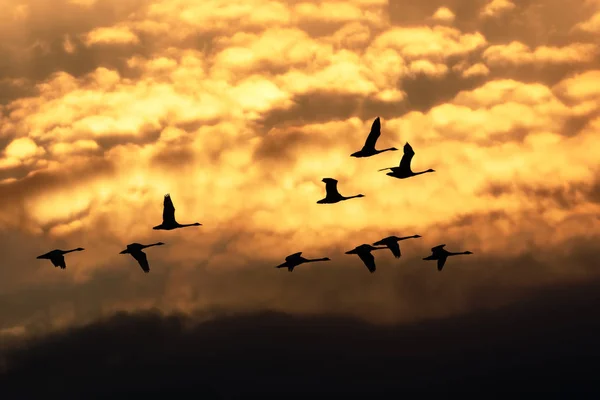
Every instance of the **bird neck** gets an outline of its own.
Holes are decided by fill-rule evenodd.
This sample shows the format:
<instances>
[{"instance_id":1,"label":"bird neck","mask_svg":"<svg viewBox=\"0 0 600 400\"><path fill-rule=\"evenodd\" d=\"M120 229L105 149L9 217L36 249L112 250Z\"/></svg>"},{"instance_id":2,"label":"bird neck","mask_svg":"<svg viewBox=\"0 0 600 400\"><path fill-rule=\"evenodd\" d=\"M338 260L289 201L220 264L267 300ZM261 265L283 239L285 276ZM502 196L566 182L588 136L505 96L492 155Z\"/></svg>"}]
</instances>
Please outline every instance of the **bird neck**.
<instances>
[{"instance_id":1,"label":"bird neck","mask_svg":"<svg viewBox=\"0 0 600 400\"><path fill-rule=\"evenodd\" d=\"M462 252L448 252L448 254L446 255L450 256L459 255L468 254L470 253Z\"/></svg>"},{"instance_id":2,"label":"bird neck","mask_svg":"<svg viewBox=\"0 0 600 400\"><path fill-rule=\"evenodd\" d=\"M78 251L81 249L73 249L69 250L63 251L63 254L69 253L71 252Z\"/></svg>"},{"instance_id":3,"label":"bird neck","mask_svg":"<svg viewBox=\"0 0 600 400\"><path fill-rule=\"evenodd\" d=\"M399 238L398 240L401 241L399 240L404 240L412 238L416 238L416 236L412 235L414 236L408 236Z\"/></svg>"},{"instance_id":4,"label":"bird neck","mask_svg":"<svg viewBox=\"0 0 600 400\"><path fill-rule=\"evenodd\" d=\"M422 174L430 172L434 172L430 170L424 170L426 171L414 172L412 174L413 176L416 175Z\"/></svg>"},{"instance_id":5,"label":"bird neck","mask_svg":"<svg viewBox=\"0 0 600 400\"><path fill-rule=\"evenodd\" d=\"M316 259L307 259L306 262L311 262L326 261L329 259L325 258L318 258Z\"/></svg>"}]
</instances>

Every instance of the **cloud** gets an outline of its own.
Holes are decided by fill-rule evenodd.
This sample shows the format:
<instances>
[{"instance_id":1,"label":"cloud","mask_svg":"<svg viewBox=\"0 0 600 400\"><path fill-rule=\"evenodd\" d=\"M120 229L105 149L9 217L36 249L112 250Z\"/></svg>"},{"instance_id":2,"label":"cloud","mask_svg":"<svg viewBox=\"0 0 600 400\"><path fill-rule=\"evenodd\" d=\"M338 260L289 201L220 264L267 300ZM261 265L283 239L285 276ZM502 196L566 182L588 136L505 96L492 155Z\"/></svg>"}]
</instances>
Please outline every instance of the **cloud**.
<instances>
[{"instance_id":1,"label":"cloud","mask_svg":"<svg viewBox=\"0 0 600 400\"><path fill-rule=\"evenodd\" d=\"M598 13L593 14L589 19L583 22L578 23L574 28L585 32L592 33L599 33L600 31L600 12L596 12Z\"/></svg>"},{"instance_id":2,"label":"cloud","mask_svg":"<svg viewBox=\"0 0 600 400\"><path fill-rule=\"evenodd\" d=\"M200 313L197 318L179 315L162 315L155 312L132 314L121 313L87 326L58 333L43 339L20 344L4 353L6 372L0 376L6 394L33 395L39 393L65 395L85 395L99 378L105 383L93 393L144 393L148 392L197 393L206 398L245 397L258 394L280 396L292 393L306 395L325 392L338 395L356 394L383 399L397 393L417 393L487 394L490 387L500 387L500 392L515 390L540 393L593 393L597 391L593 369L586 363L599 352L595 339L600 328L597 321L590 317L598 306L599 298L594 284L561 285L522 297L518 305L474 312L458 317L401 325L375 325L356 319L336 315L314 316L295 316L272 312L224 315ZM68 381L69 385L54 385L59 377ZM294 385L299 376L303 379L300 387ZM40 368L50 363L57 368ZM25 385L34 378L36 385Z\"/></svg>"},{"instance_id":3,"label":"cloud","mask_svg":"<svg viewBox=\"0 0 600 400\"><path fill-rule=\"evenodd\" d=\"M485 292L490 305L515 301L514 292L563 280L596 277L584 260L597 230L597 173L595 169L600 96L596 47L583 34L568 30L591 15L582 7L568 7L557 1L523 3L510 18L478 19L483 0L474 6L460 1L419 4L378 1L311 3L256 0L239 5L217 0L206 6L188 0L74 3L65 1L30 0L14 20L12 2L1 16L0 99L0 246L9 268L0 269L0 329L29 334L77 324L118 311L156 307L165 312L212 308L252 311L274 306L288 313L339 313L395 322L453 314L474 308ZM413 170L434 168L437 172L405 180L395 180L376 170L398 164L402 152L389 152L361 160L348 156L363 145L376 116L383 122L378 148L414 146ZM423 235L423 240L406 243L399 267L389 253L378 255L378 271L366 280L360 259L342 254L354 246L403 232ZM474 257L454 260L441 275L421 259L438 243L475 252ZM152 231L160 221L164 193L172 193L180 222L202 222L202 227L170 232ZM149 254L153 272L143 275L132 259L118 254L128 242L167 242ZM273 268L287 255L298 251L334 259L328 266L309 266L281 275ZM330 206L315 205L324 193L323 176L338 178L342 194L364 193L366 197ZM61 272L33 257L52 248L86 247ZM431 18L442 6L456 14L451 24Z\"/></svg>"},{"instance_id":4,"label":"cloud","mask_svg":"<svg viewBox=\"0 0 600 400\"><path fill-rule=\"evenodd\" d=\"M512 10L516 7L514 3L509 0L491 0L481 11L480 15L484 17L497 17L508 12L508 11Z\"/></svg>"},{"instance_id":5,"label":"cloud","mask_svg":"<svg viewBox=\"0 0 600 400\"><path fill-rule=\"evenodd\" d=\"M88 46L96 44L128 44L132 43L134 44L139 42L139 38L128 27L124 26L125 27L109 27L97 28L93 30L86 35L85 42Z\"/></svg>"},{"instance_id":6,"label":"cloud","mask_svg":"<svg viewBox=\"0 0 600 400\"><path fill-rule=\"evenodd\" d=\"M561 48L555 47L540 46L532 50L527 46L518 42L514 41L507 45L494 45L489 47L484 51L482 56L489 65L496 67L501 67L506 65L525 64L550 64L573 63L585 63L593 61L598 53L598 48L595 44L575 43Z\"/></svg>"},{"instance_id":7,"label":"cloud","mask_svg":"<svg viewBox=\"0 0 600 400\"><path fill-rule=\"evenodd\" d=\"M443 22L450 22L454 21L455 17L455 15L449 8L445 7L439 7L435 12L432 17L435 20Z\"/></svg>"}]
</instances>

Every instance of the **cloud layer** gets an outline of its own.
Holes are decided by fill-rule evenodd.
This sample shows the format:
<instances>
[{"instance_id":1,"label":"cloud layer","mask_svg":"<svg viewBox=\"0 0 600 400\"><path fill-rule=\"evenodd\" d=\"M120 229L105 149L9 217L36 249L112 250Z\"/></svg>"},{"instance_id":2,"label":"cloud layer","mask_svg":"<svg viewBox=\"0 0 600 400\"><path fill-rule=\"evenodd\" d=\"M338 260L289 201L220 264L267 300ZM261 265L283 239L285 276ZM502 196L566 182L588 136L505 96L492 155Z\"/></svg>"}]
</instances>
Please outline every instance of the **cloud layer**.
<instances>
[{"instance_id":1,"label":"cloud layer","mask_svg":"<svg viewBox=\"0 0 600 400\"><path fill-rule=\"evenodd\" d=\"M529 288L564 281L586 280L596 276L590 248L599 235L600 69L598 44L593 35L597 3L589 2L566 9L557 2L449 1L417 6L401 1L298 2L256 0L239 5L217 0L201 4L186 0L102 2L33 0L16 5L2 0L0 57L0 84L0 234L4 259L0 274L0 333L37 332L86 321L118 311L157 307L163 311L276 309L284 312L345 313L391 322L445 315L513 301ZM390 152L363 160L348 157L362 146L374 117L382 119L382 135L377 147L401 147L408 141L414 148L413 170L436 169L435 173L400 181L375 171L398 163L402 152ZM370 276L358 258L342 252L389 235L418 235L424 238L403 243L403 258L396 262L389 253L377 254L378 272ZM163 194L171 193L180 223L200 221L203 227L158 233L150 228L160 222ZM152 272L145 276L130 257L117 255L129 242L167 242L166 246L148 251ZM452 251L472 250L473 256L451 259L442 274L420 259L441 242ZM324 195L323 177L337 178L342 194L364 193L366 197L330 206L314 204ZM293 274L271 268L298 250L308 257L332 257L330 265L300 266ZM67 255L67 270L59 271L34 257L52 249L84 247L87 251Z\"/></svg>"}]
</instances>

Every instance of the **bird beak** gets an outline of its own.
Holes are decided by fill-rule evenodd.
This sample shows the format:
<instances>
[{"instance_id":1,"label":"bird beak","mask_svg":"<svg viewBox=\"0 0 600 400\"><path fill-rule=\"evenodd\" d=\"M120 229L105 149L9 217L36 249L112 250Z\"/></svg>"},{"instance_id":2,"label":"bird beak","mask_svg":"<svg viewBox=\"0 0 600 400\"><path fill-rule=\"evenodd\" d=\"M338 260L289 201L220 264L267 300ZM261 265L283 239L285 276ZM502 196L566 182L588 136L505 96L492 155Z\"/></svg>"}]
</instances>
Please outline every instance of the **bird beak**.
<instances>
[{"instance_id":1,"label":"bird beak","mask_svg":"<svg viewBox=\"0 0 600 400\"><path fill-rule=\"evenodd\" d=\"M119 253L120 254L126 254L127 252L127 250L124 250Z\"/></svg>"}]
</instances>

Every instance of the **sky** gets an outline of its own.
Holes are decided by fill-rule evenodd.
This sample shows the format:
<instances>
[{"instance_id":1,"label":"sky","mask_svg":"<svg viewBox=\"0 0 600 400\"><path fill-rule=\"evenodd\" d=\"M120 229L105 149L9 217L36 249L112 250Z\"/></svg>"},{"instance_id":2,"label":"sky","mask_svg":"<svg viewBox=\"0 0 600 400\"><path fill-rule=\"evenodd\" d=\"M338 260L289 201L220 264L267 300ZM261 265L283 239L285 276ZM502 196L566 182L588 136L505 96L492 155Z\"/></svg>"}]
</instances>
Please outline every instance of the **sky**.
<instances>
[{"instance_id":1,"label":"sky","mask_svg":"<svg viewBox=\"0 0 600 400\"><path fill-rule=\"evenodd\" d=\"M600 277L595 249L600 233L600 2L544 0L446 0L442 1L360 0L319 2L248 0L243 2L174 0L0 0L0 109L0 338L36 335L87 323L120 311L176 313L210 316L239 312L275 311L293 315L338 315L379 323L407 323L514 305L536 289L590 282ZM361 148L375 117L381 117L382 133L377 147L413 145L413 170L435 169L435 173L397 181L376 170L398 164L401 150L359 160L348 155ZM403 257L397 261L388 250L375 253L378 271L371 275L358 258L343 252L390 235L407 236L417 234L423 237L401 242ZM161 222L163 195L171 193L179 223L201 222L202 226L170 231L151 230ZM145 275L130 256L118 254L129 242L150 243L161 241L167 245L146 250L152 271ZM364 193L365 197L331 205L316 205L325 193L321 178L334 177L343 196ZM433 263L420 260L442 242L449 251L473 251L473 255L450 258L441 274ZM299 250L308 258L330 257L333 261L300 266L290 273L272 268ZM51 249L86 248L68 255L65 271L35 257Z\"/></svg>"}]
</instances>

